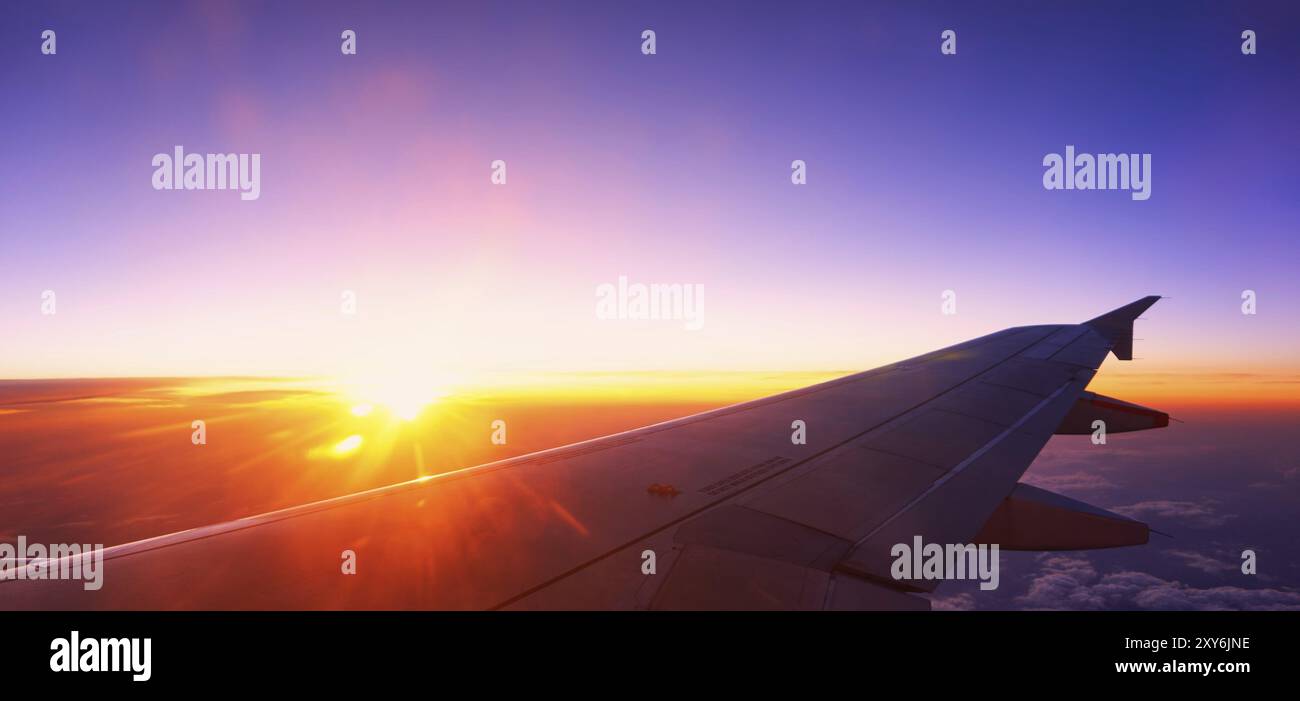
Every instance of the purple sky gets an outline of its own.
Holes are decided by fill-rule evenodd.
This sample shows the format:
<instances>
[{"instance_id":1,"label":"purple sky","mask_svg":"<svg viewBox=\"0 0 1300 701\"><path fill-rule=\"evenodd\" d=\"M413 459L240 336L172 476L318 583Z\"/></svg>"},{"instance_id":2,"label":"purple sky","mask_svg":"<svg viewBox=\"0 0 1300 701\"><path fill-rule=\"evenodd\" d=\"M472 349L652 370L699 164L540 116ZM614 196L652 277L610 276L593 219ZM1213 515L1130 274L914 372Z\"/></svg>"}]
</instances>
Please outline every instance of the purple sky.
<instances>
[{"instance_id":1,"label":"purple sky","mask_svg":"<svg viewBox=\"0 0 1300 701\"><path fill-rule=\"evenodd\" d=\"M1290 3L1142 3L980 3L780 3L531 3L428 6L277 3L10 4L0 23L0 70L8 98L0 112L0 317L8 335L0 376L345 373L356 365L429 363L467 373L500 369L863 369L1014 324L1079 321L1152 292L1172 296L1153 311L1138 350L1150 370L1294 372L1300 337L1296 267L1300 181L1300 45L1286 33L1300 14ZM706 326L601 323L593 316L593 289L624 274L643 282L702 283L707 291ZM1152 153L1152 198L1134 203L1126 193L1044 191L1041 158L1070 144L1087 151ZM246 203L230 192L154 192L150 158L179 144L194 152L262 153L262 197ZM358 292L360 317L341 323L337 310L341 289ZM939 296L946 288L958 292L958 315L939 315ZM1259 31L1259 54L1241 55L1241 29ZM509 185L489 184L489 162L509 163ZM58 55L40 55L40 31L58 31ZM958 31L958 55L940 55L940 31ZM1239 314L1244 289L1259 292L1259 315ZM358 31L358 55L341 56L339 33ZM790 184L793 159L808 162L808 185ZM657 31L658 54L641 55L641 30ZM58 293L58 315L40 315L40 294Z\"/></svg>"}]
</instances>

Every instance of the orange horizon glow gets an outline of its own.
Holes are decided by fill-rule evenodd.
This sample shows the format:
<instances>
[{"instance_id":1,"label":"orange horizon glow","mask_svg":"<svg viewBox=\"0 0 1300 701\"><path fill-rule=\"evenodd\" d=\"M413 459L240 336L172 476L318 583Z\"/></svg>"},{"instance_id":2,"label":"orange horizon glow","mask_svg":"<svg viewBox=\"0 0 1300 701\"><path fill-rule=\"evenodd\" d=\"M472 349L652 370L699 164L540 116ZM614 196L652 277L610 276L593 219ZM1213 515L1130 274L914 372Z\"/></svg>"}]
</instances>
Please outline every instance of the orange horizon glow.
<instances>
[{"instance_id":1,"label":"orange horizon glow","mask_svg":"<svg viewBox=\"0 0 1300 701\"><path fill-rule=\"evenodd\" d=\"M795 372L786 370L760 371L658 370L623 372L556 372L544 371L445 376L436 381L391 375L366 381L321 377L244 376L36 378L19 382L115 382L150 381L174 383L169 391L188 397L257 390L267 385L333 395L355 417L364 418L379 410L410 422L441 400L470 401L499 398L525 402L538 401L648 403L738 403L824 382L873 368ZM1087 389L1131 402L1172 402L1181 406L1210 407L1300 407L1300 374L1283 368L1256 368L1250 371L1220 371L1198 367L1146 370L1108 358ZM141 398L105 396L84 399L80 401L113 402L148 401ZM22 409L11 407L0 411L11 413Z\"/></svg>"},{"instance_id":2,"label":"orange horizon glow","mask_svg":"<svg viewBox=\"0 0 1300 701\"><path fill-rule=\"evenodd\" d=\"M75 511L88 508L128 476L134 486L111 505L94 507L117 520L99 523L118 542L282 508L513 457L646 426L836 378L847 372L660 372L517 373L460 378L462 384L415 389L398 397L413 404L390 406L377 399L359 400L346 382L312 378L103 379L10 385L10 399L21 393L26 400L0 405L0 447L17 456L14 467L77 495L50 506L28 505L33 523L49 523L54 541L78 529ZM1192 425L1209 421L1286 422L1300 410L1293 383L1285 373L1146 372L1108 360L1089 389L1162 410ZM210 443L191 446L191 421L204 418ZM495 446L489 438L496 418L508 422L508 444ZM67 441L68 430L75 430L78 440ZM413 416L401 408L419 406ZM8 488L22 488L22 478Z\"/></svg>"}]
</instances>

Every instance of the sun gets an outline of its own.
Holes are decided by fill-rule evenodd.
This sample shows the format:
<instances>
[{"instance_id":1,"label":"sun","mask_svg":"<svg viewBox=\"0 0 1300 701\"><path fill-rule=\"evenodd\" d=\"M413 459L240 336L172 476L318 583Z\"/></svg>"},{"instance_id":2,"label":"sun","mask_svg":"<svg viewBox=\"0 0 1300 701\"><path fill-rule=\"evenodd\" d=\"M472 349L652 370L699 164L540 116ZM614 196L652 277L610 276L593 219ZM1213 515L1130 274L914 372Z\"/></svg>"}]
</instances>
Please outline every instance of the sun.
<instances>
[{"instance_id":1,"label":"sun","mask_svg":"<svg viewBox=\"0 0 1300 701\"><path fill-rule=\"evenodd\" d=\"M378 400L392 413L403 420L411 421L417 418L423 411L427 407L435 402L440 396L427 396L423 393L403 392L396 393L390 398Z\"/></svg>"},{"instance_id":2,"label":"sun","mask_svg":"<svg viewBox=\"0 0 1300 701\"><path fill-rule=\"evenodd\" d=\"M345 381L347 396L354 401L350 411L354 416L363 417L370 415L376 407L381 407L389 414L403 421L414 421L429 407L450 394L450 388L444 379L431 377L426 373L401 373L374 374Z\"/></svg>"}]
</instances>

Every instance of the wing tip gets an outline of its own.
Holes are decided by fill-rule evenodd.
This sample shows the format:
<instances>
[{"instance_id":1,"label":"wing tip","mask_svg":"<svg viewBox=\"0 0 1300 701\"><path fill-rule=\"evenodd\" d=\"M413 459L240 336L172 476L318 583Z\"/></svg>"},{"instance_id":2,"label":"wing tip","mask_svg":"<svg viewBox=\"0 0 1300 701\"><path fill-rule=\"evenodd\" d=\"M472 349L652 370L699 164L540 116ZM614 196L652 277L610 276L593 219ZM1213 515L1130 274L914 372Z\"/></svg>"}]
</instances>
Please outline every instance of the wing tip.
<instances>
[{"instance_id":1,"label":"wing tip","mask_svg":"<svg viewBox=\"0 0 1300 701\"><path fill-rule=\"evenodd\" d=\"M1162 295L1149 295L1083 323L1103 335L1112 342L1112 351L1119 360L1132 360L1133 323L1143 313L1161 299Z\"/></svg>"},{"instance_id":2,"label":"wing tip","mask_svg":"<svg viewBox=\"0 0 1300 701\"><path fill-rule=\"evenodd\" d=\"M1083 323L1091 326L1102 327L1116 325L1129 324L1163 297L1162 295L1148 295Z\"/></svg>"}]
</instances>

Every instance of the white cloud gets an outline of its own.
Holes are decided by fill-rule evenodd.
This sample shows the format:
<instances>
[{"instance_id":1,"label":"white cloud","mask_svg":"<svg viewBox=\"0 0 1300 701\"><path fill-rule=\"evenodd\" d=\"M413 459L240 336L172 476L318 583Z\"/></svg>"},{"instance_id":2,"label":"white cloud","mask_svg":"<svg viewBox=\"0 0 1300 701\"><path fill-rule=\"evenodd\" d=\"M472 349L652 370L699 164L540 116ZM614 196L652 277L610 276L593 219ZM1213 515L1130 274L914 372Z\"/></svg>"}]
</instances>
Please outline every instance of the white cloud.
<instances>
[{"instance_id":1,"label":"white cloud","mask_svg":"<svg viewBox=\"0 0 1300 701\"><path fill-rule=\"evenodd\" d=\"M1198 552L1185 550L1169 550L1164 553L1181 560L1189 567L1211 574L1218 574L1238 569L1238 565L1218 560Z\"/></svg>"},{"instance_id":2,"label":"white cloud","mask_svg":"<svg viewBox=\"0 0 1300 701\"><path fill-rule=\"evenodd\" d=\"M1116 512L1140 520L1156 519L1177 520L1194 527L1217 527L1236 517L1231 514L1222 514L1217 511L1216 503L1211 500L1205 500L1198 502L1166 500L1154 500L1141 502L1126 506L1119 506L1112 508Z\"/></svg>"},{"instance_id":3,"label":"white cloud","mask_svg":"<svg viewBox=\"0 0 1300 701\"><path fill-rule=\"evenodd\" d=\"M1092 610L1111 609L1208 610L1300 610L1300 592L1291 589L1249 588L1230 586L1196 588L1177 581L1163 579L1147 573L1132 571L1100 574L1086 557L1046 555L1040 557L1041 571L1031 582L1025 594L1017 598L1018 603L1028 608Z\"/></svg>"}]
</instances>

